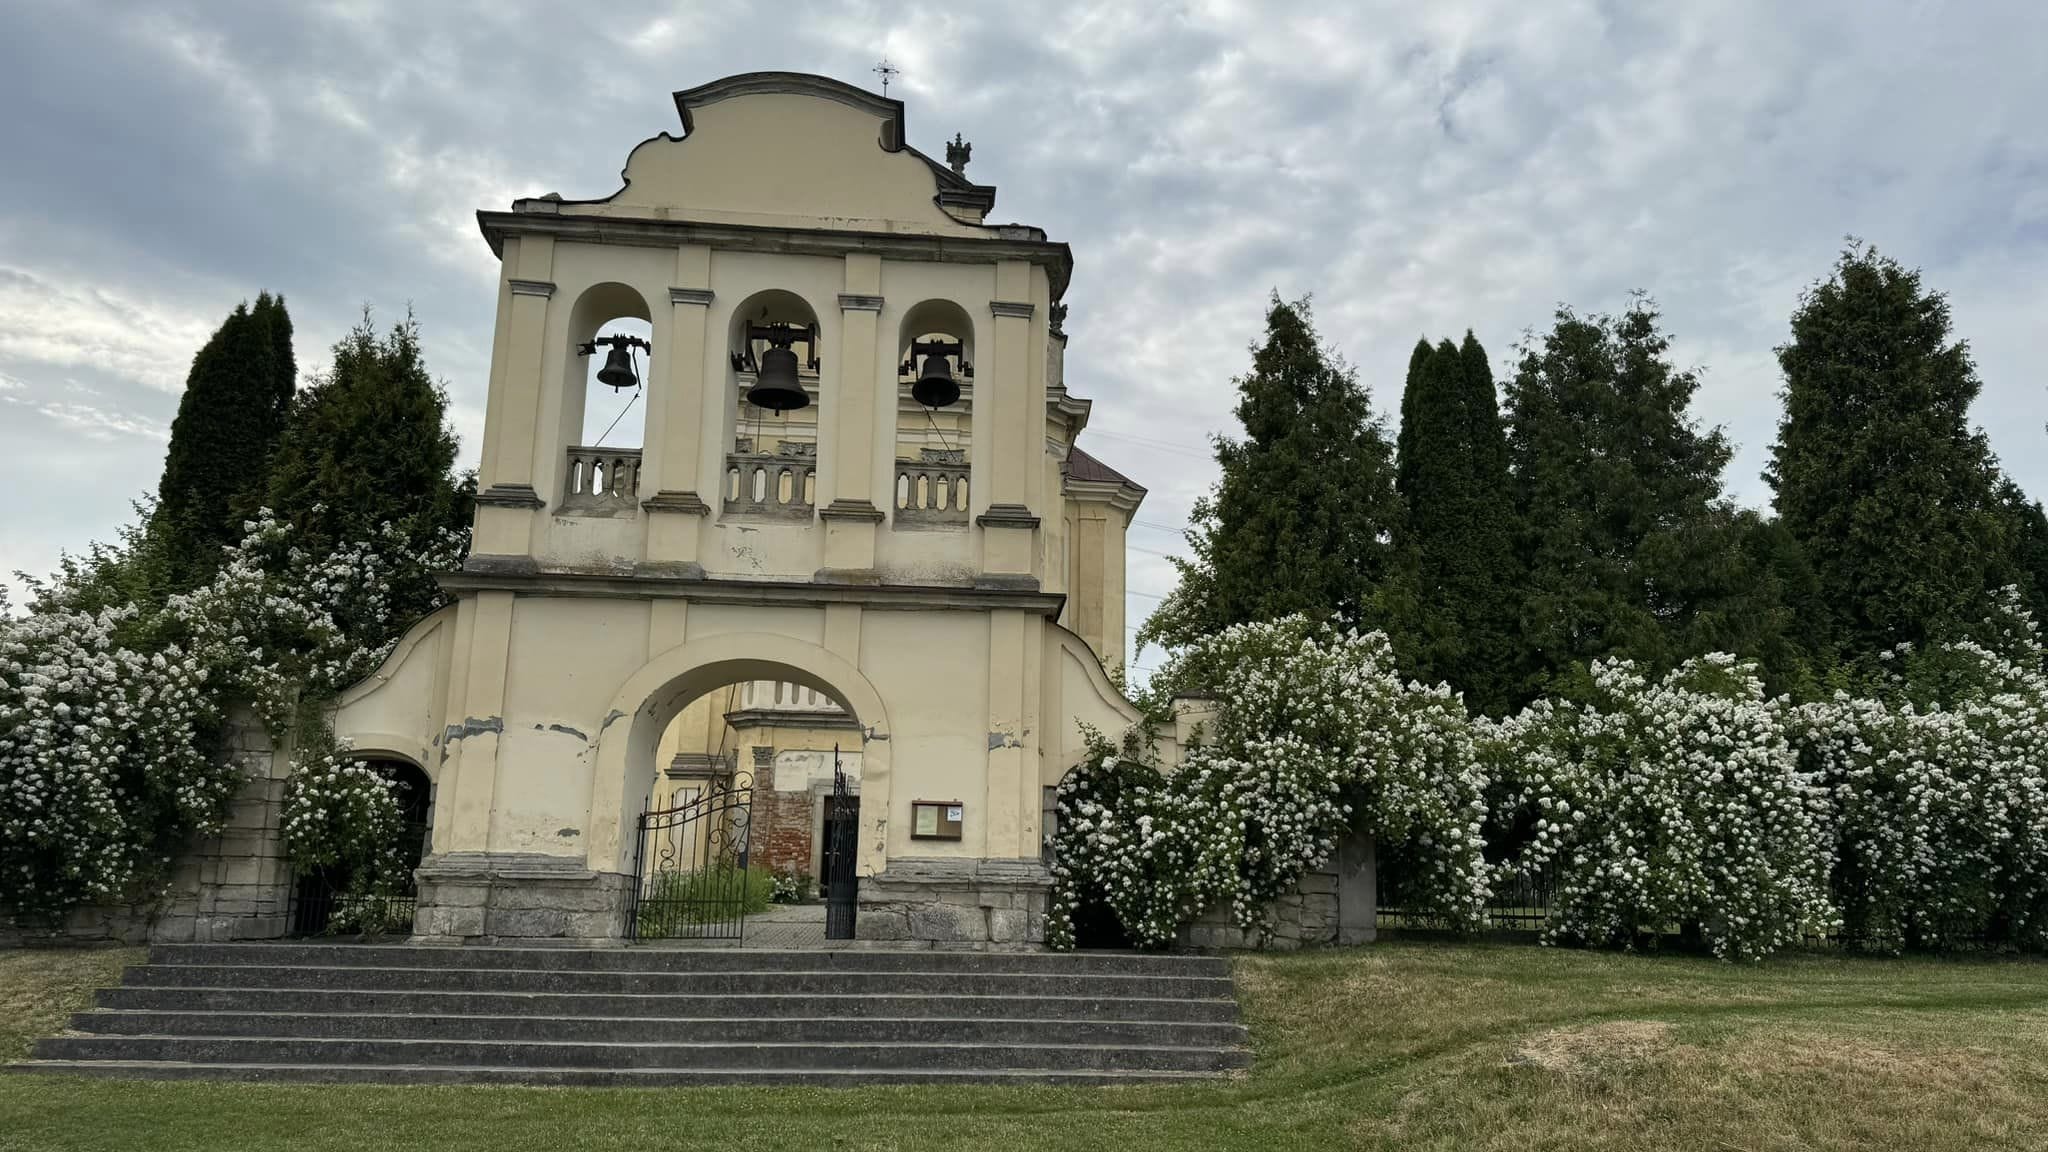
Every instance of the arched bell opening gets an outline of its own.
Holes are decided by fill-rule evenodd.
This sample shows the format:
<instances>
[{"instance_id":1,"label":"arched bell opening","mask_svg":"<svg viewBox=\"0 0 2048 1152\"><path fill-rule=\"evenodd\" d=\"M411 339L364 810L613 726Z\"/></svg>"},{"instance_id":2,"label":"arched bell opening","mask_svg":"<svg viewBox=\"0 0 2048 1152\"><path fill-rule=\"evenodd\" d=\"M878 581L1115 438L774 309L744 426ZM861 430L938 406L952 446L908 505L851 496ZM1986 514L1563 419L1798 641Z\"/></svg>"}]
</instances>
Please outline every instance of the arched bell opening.
<instances>
[{"instance_id":1,"label":"arched bell opening","mask_svg":"<svg viewBox=\"0 0 2048 1152\"><path fill-rule=\"evenodd\" d=\"M895 446L894 504L897 521L907 523L966 523L972 495L971 460L975 329L966 311L953 301L937 299L920 302L905 312L898 334L898 395Z\"/></svg>"},{"instance_id":2,"label":"arched bell opening","mask_svg":"<svg viewBox=\"0 0 2048 1152\"><path fill-rule=\"evenodd\" d=\"M806 515L815 504L819 417L819 385L822 360L820 327L815 310L800 295L784 290L766 290L747 298L734 312L727 335L730 406L729 445L723 496L728 511Z\"/></svg>"},{"instance_id":3,"label":"arched bell opening","mask_svg":"<svg viewBox=\"0 0 2048 1152\"><path fill-rule=\"evenodd\" d=\"M645 299L631 286L609 281L586 289L571 308L564 374L562 427L569 431L560 505L567 512L636 508L648 389L654 372L651 316Z\"/></svg>"}]
</instances>

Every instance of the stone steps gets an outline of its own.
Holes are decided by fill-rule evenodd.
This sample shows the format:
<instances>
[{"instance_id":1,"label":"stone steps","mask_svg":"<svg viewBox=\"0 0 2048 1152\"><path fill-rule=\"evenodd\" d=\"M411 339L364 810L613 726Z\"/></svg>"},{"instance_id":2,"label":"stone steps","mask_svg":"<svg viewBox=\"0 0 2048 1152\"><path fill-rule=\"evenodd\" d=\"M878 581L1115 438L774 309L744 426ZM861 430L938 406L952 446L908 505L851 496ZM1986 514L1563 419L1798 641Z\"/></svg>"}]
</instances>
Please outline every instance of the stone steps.
<instances>
[{"instance_id":1,"label":"stone steps","mask_svg":"<svg viewBox=\"0 0 2048 1152\"><path fill-rule=\"evenodd\" d=\"M641 1044L676 1042L760 1043L765 1042L856 1044L881 1041L936 1043L976 1042L1045 1045L1207 1046L1226 1047L1243 1043L1243 1029L1235 1023L1134 1020L851 1016L755 1018L490 1015L383 1015L351 1012L335 1013L167 1011L101 1011L76 1014L71 1029L96 1036L257 1037L312 1039L611 1042Z\"/></svg>"},{"instance_id":2,"label":"stone steps","mask_svg":"<svg viewBox=\"0 0 2048 1152\"><path fill-rule=\"evenodd\" d=\"M15 1070L113 1076L384 1083L517 1083L569 1085L824 1084L988 1081L999 1083L1171 1081L1220 1075L1250 1063L1225 961L1213 958L1140 955L624 948L598 949L245 944L158 946L62 1035L42 1040Z\"/></svg>"},{"instance_id":3,"label":"stone steps","mask_svg":"<svg viewBox=\"0 0 2048 1152\"><path fill-rule=\"evenodd\" d=\"M745 1017L778 1018L815 1016L820 1002L816 995L760 994L749 995L425 992L358 990L122 987L101 989L96 1000L102 1008L135 1011L188 1011L210 1013L330 1013L639 1018L691 1019ZM1001 1018L1027 1014L1032 1019L1153 1020L1230 1023L1236 1021L1236 1005L1229 999L985 995L981 996L846 994L831 997L832 1011L840 1018L933 1016L955 1019Z\"/></svg>"}]
</instances>

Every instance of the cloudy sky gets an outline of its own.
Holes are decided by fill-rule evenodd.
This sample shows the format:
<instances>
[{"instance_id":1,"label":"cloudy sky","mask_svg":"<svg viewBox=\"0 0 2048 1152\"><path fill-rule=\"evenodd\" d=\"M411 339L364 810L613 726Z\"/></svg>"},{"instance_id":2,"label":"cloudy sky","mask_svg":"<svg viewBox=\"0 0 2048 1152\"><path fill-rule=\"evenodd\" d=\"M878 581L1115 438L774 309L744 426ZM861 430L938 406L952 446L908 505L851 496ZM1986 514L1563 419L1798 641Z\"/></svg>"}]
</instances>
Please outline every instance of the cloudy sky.
<instances>
[{"instance_id":1,"label":"cloudy sky","mask_svg":"<svg viewBox=\"0 0 2048 1152\"><path fill-rule=\"evenodd\" d=\"M993 220L1034 222L1074 246L1069 387L1096 400L1092 450L1151 488L1131 554L1134 621L1171 582L1165 562L1191 499L1212 480L1204 438L1227 425L1231 388L1269 292L1313 293L1320 326L1391 411L1412 342L1475 329L1504 372L1516 340L1560 304L1609 311L1643 288L1663 304L1680 359L1707 372L1697 411L1742 446L1727 482L1738 499L1767 502L1758 474L1776 419L1774 347L1803 286L1825 272L1847 233L1870 239L1948 293L1986 384L1976 415L2029 491L2048 496L2048 393L2034 359L2048 327L2048 7L2035 0L1605 3L1492 0L1291 5L848 4L844 5L200 2L157 4L0 0L0 571L49 569L60 552L112 534L134 496L152 489L190 354L235 303L268 288L289 298L303 370L313 370L366 303L387 320L413 307L472 460L480 435L496 267L472 214L538 192L605 195L634 142L677 126L669 93L733 71L800 69L872 86L879 57L896 63L913 144L936 155L956 130L975 143L972 177L1001 187Z\"/></svg>"}]
</instances>

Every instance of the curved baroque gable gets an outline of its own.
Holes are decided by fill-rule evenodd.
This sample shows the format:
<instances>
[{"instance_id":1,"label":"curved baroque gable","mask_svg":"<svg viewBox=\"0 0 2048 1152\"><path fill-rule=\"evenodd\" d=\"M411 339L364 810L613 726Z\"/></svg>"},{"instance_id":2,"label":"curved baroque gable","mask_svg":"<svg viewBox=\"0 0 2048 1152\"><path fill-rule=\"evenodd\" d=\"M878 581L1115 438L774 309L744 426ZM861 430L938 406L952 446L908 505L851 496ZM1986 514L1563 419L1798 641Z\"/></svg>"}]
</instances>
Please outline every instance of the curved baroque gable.
<instances>
[{"instance_id":1,"label":"curved baroque gable","mask_svg":"<svg viewBox=\"0 0 2048 1152\"><path fill-rule=\"evenodd\" d=\"M682 137L661 134L638 145L628 157L621 190L602 200L562 203L563 215L609 215L781 226L984 236L988 229L955 217L945 206L977 222L993 202L994 188L974 184L905 145L903 103L817 75L766 71L730 77L673 94L685 130Z\"/></svg>"}]
</instances>

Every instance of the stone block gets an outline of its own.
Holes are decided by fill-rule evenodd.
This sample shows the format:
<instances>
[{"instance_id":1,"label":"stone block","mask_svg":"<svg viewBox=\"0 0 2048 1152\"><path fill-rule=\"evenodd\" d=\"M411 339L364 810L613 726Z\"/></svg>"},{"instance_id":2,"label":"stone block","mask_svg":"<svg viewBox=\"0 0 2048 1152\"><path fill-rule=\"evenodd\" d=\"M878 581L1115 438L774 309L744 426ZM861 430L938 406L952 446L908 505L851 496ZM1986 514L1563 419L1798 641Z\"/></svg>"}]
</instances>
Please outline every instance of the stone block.
<instances>
[{"instance_id":1,"label":"stone block","mask_svg":"<svg viewBox=\"0 0 2048 1152\"><path fill-rule=\"evenodd\" d=\"M986 915L979 907L948 903L933 903L912 907L909 917L910 931L913 939L943 942L986 942L989 938L989 928Z\"/></svg>"},{"instance_id":2,"label":"stone block","mask_svg":"<svg viewBox=\"0 0 2048 1152\"><path fill-rule=\"evenodd\" d=\"M1338 878L1335 874L1327 872L1309 872L1302 876L1297 887L1297 891L1304 894L1327 894L1334 895L1338 889Z\"/></svg>"},{"instance_id":3,"label":"stone block","mask_svg":"<svg viewBox=\"0 0 2048 1152\"><path fill-rule=\"evenodd\" d=\"M987 937L991 943L1022 943L1028 940L1029 917L1026 913L1012 909L991 909L987 916Z\"/></svg>"},{"instance_id":4,"label":"stone block","mask_svg":"<svg viewBox=\"0 0 2048 1152\"><path fill-rule=\"evenodd\" d=\"M900 907L886 906L873 906L863 903L859 909L856 920L856 936L862 940L889 941L902 941L912 939L908 913Z\"/></svg>"},{"instance_id":5,"label":"stone block","mask_svg":"<svg viewBox=\"0 0 2048 1152\"><path fill-rule=\"evenodd\" d=\"M491 908L485 919L486 934L501 939L561 938L569 935L569 913L559 909L517 909Z\"/></svg>"}]
</instances>

